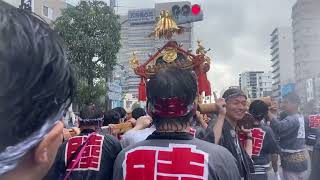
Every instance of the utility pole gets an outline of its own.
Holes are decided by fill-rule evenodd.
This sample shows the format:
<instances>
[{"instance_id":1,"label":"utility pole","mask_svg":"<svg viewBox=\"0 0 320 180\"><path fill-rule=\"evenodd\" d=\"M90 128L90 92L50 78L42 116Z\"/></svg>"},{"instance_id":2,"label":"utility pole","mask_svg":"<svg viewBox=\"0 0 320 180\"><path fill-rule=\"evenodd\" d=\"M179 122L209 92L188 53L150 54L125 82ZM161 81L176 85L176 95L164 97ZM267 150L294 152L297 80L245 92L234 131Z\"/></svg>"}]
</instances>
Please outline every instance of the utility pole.
<instances>
[{"instance_id":1,"label":"utility pole","mask_svg":"<svg viewBox=\"0 0 320 180\"><path fill-rule=\"evenodd\" d=\"M109 4L110 3L109 5L113 10L115 13L115 8L117 5L116 4L116 0L110 0Z\"/></svg>"}]
</instances>

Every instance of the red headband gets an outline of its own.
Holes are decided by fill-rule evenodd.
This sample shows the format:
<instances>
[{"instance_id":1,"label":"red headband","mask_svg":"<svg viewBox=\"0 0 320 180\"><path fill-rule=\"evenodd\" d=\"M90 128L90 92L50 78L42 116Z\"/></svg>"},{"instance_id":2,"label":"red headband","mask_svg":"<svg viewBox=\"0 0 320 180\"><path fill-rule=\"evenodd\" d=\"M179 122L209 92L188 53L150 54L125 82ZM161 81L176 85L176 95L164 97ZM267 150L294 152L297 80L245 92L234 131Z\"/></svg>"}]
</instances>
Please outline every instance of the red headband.
<instances>
[{"instance_id":1,"label":"red headband","mask_svg":"<svg viewBox=\"0 0 320 180\"><path fill-rule=\"evenodd\" d=\"M193 104L189 104L189 105L182 100L176 97L171 97L173 98L159 98L153 105L148 106L148 111L154 116L164 118L173 118L185 116L189 113L194 109L194 105Z\"/></svg>"}]
</instances>

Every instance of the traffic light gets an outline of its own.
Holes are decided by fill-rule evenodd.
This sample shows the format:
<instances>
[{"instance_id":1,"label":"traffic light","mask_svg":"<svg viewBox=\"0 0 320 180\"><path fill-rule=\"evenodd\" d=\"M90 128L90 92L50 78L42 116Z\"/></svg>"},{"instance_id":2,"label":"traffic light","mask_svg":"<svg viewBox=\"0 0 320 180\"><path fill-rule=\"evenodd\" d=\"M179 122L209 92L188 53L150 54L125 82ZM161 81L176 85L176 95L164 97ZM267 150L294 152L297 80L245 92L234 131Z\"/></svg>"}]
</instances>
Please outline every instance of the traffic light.
<instances>
[{"instance_id":1,"label":"traffic light","mask_svg":"<svg viewBox=\"0 0 320 180\"><path fill-rule=\"evenodd\" d=\"M186 5L182 6L181 12L182 16L189 16L191 12L191 9L189 5Z\"/></svg>"},{"instance_id":2,"label":"traffic light","mask_svg":"<svg viewBox=\"0 0 320 180\"><path fill-rule=\"evenodd\" d=\"M201 9L200 5L196 4L192 5L188 4L176 5L178 4L174 5L173 5L171 9L171 13L177 24L182 24L194 22L203 20L203 13Z\"/></svg>"}]
</instances>

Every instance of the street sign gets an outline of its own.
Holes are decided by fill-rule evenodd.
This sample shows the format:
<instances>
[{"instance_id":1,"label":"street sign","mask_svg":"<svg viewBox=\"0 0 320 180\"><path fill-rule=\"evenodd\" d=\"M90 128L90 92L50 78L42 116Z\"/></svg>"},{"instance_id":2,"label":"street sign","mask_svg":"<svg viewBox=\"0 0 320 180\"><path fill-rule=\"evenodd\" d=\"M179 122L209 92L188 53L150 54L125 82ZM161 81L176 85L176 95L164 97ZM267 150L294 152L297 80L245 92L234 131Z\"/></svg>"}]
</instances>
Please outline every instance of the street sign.
<instances>
[{"instance_id":1,"label":"street sign","mask_svg":"<svg viewBox=\"0 0 320 180\"><path fill-rule=\"evenodd\" d=\"M140 9L138 10L129 10L128 13L128 20L130 24L139 24L150 23L154 23L155 21L155 10L153 9Z\"/></svg>"},{"instance_id":2,"label":"street sign","mask_svg":"<svg viewBox=\"0 0 320 180\"><path fill-rule=\"evenodd\" d=\"M290 93L295 91L295 84L293 83L289 83L284 85L283 85L281 89L281 96L284 97Z\"/></svg>"}]
</instances>

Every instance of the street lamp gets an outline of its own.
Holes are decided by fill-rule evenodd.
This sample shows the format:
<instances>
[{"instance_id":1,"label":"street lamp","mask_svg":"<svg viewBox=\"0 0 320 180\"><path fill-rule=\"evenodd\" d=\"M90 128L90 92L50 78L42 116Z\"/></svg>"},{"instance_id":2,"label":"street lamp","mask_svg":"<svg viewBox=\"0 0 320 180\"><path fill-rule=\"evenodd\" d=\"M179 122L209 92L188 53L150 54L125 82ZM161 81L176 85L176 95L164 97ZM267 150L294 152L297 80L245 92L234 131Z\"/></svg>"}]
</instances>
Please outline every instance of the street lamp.
<instances>
[{"instance_id":1,"label":"street lamp","mask_svg":"<svg viewBox=\"0 0 320 180\"><path fill-rule=\"evenodd\" d=\"M31 12L32 10L32 0L21 0L21 3L20 8Z\"/></svg>"}]
</instances>

